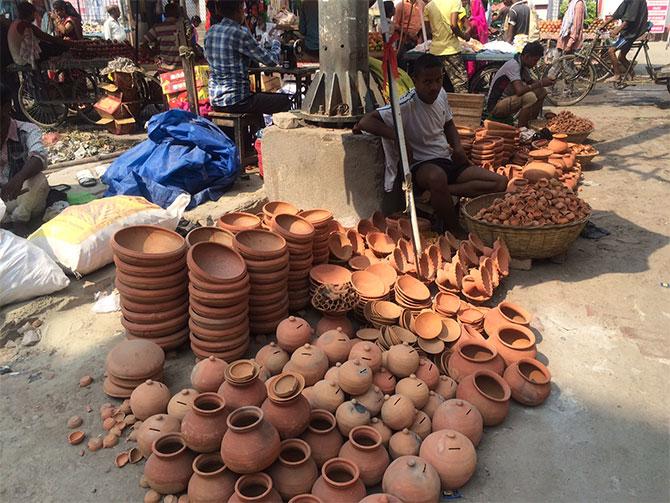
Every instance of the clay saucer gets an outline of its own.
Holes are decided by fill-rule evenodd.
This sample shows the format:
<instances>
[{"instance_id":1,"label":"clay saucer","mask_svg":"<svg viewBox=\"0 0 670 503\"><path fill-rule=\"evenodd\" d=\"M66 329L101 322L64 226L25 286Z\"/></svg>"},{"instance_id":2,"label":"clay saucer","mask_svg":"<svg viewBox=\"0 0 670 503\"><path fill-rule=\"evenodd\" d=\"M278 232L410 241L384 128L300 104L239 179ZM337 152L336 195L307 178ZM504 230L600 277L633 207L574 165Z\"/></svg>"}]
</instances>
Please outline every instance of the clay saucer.
<instances>
[{"instance_id":1,"label":"clay saucer","mask_svg":"<svg viewBox=\"0 0 670 503\"><path fill-rule=\"evenodd\" d=\"M123 399L130 398L132 393L133 389L129 389L121 387L112 382L111 382L109 378L105 378L103 382L103 392L107 395L113 398ZM138 338L137 340L129 341L127 342L133 342L142 341ZM138 385L142 383L138 383Z\"/></svg>"},{"instance_id":2,"label":"clay saucer","mask_svg":"<svg viewBox=\"0 0 670 503\"><path fill-rule=\"evenodd\" d=\"M441 340L436 338L436 339L429 340L419 337L417 342L420 348L425 352L433 355L437 355L441 353L445 350L445 343Z\"/></svg>"},{"instance_id":3,"label":"clay saucer","mask_svg":"<svg viewBox=\"0 0 670 503\"><path fill-rule=\"evenodd\" d=\"M351 276L351 282L356 290L362 297L371 298L378 298L388 294L388 289L384 283L374 274L364 271L356 271Z\"/></svg>"},{"instance_id":4,"label":"clay saucer","mask_svg":"<svg viewBox=\"0 0 670 503\"><path fill-rule=\"evenodd\" d=\"M400 341L399 343L406 342L409 344L413 344L417 342L417 336L411 331L398 325L389 327L389 330L393 335L396 339Z\"/></svg>"},{"instance_id":5,"label":"clay saucer","mask_svg":"<svg viewBox=\"0 0 670 503\"><path fill-rule=\"evenodd\" d=\"M469 308L462 311L458 314L458 319L463 323L473 325L477 325L483 323L484 315L478 310L473 308Z\"/></svg>"},{"instance_id":6,"label":"clay saucer","mask_svg":"<svg viewBox=\"0 0 670 503\"><path fill-rule=\"evenodd\" d=\"M370 341L374 341L378 339L381 334L380 330L375 328L365 328L359 329L356 333L356 337L362 340Z\"/></svg>"},{"instance_id":7,"label":"clay saucer","mask_svg":"<svg viewBox=\"0 0 670 503\"><path fill-rule=\"evenodd\" d=\"M272 223L272 229L288 240L304 243L305 242L312 242L315 232L314 226L305 219L296 215L284 214L276 215Z\"/></svg>"},{"instance_id":8,"label":"clay saucer","mask_svg":"<svg viewBox=\"0 0 670 503\"><path fill-rule=\"evenodd\" d=\"M136 380L149 378L162 370L165 358L163 351L155 344L146 340L137 340L133 341L123 341L114 347L107 355L105 368L109 373L124 379Z\"/></svg>"},{"instance_id":9,"label":"clay saucer","mask_svg":"<svg viewBox=\"0 0 670 503\"><path fill-rule=\"evenodd\" d=\"M357 271L362 270L366 270L370 265L370 261L368 257L362 255L358 255L349 259L348 264L351 269Z\"/></svg>"},{"instance_id":10,"label":"clay saucer","mask_svg":"<svg viewBox=\"0 0 670 503\"><path fill-rule=\"evenodd\" d=\"M330 254L342 261L348 261L352 257L354 250L351 243L345 234L341 233L332 233L328 239L328 246Z\"/></svg>"},{"instance_id":11,"label":"clay saucer","mask_svg":"<svg viewBox=\"0 0 670 503\"><path fill-rule=\"evenodd\" d=\"M173 309L162 311L156 311L148 313L134 312L121 305L121 308L124 318L134 323L147 324L151 324L158 323L178 317L188 310L188 302L184 301Z\"/></svg>"},{"instance_id":12,"label":"clay saucer","mask_svg":"<svg viewBox=\"0 0 670 503\"><path fill-rule=\"evenodd\" d=\"M258 376L260 370L258 365L253 360L239 360L229 364L225 369L224 374L226 381L235 384L244 384L249 382Z\"/></svg>"},{"instance_id":13,"label":"clay saucer","mask_svg":"<svg viewBox=\"0 0 670 503\"><path fill-rule=\"evenodd\" d=\"M237 315L227 318L217 318L202 316L195 311L190 306L189 311L190 319L200 326L205 328L214 330L217 329L227 329L242 323L248 319L249 309L245 309Z\"/></svg>"},{"instance_id":14,"label":"clay saucer","mask_svg":"<svg viewBox=\"0 0 670 503\"><path fill-rule=\"evenodd\" d=\"M388 301L375 301L372 305L373 314L386 320L392 321L397 321L403 312L403 308L392 302Z\"/></svg>"},{"instance_id":15,"label":"clay saucer","mask_svg":"<svg viewBox=\"0 0 670 503\"><path fill-rule=\"evenodd\" d=\"M187 246L185 239L175 232L156 225L136 225L123 228L118 231L112 236L111 245L114 252L119 258L128 264L139 266L156 266L169 264L180 259L184 255Z\"/></svg>"},{"instance_id":16,"label":"clay saucer","mask_svg":"<svg viewBox=\"0 0 670 503\"><path fill-rule=\"evenodd\" d=\"M309 222L316 227L326 226L333 217L333 213L326 209L317 208L317 209L304 210L298 213L298 215L304 218Z\"/></svg>"},{"instance_id":17,"label":"clay saucer","mask_svg":"<svg viewBox=\"0 0 670 503\"><path fill-rule=\"evenodd\" d=\"M260 261L280 258L287 252L287 245L286 241L282 236L266 230L256 229L254 230L247 230L238 232L234 239L234 248L242 254L244 258L247 258Z\"/></svg>"},{"instance_id":18,"label":"clay saucer","mask_svg":"<svg viewBox=\"0 0 670 503\"><path fill-rule=\"evenodd\" d=\"M451 343L457 341L461 337L462 331L462 326L458 321L451 318L442 318L443 329L438 337L442 341Z\"/></svg>"},{"instance_id":19,"label":"clay saucer","mask_svg":"<svg viewBox=\"0 0 670 503\"><path fill-rule=\"evenodd\" d=\"M186 235L186 241L189 247L201 242L216 242L232 248L234 235L233 233L225 229L218 227L211 226L209 227L201 227L193 229Z\"/></svg>"},{"instance_id":20,"label":"clay saucer","mask_svg":"<svg viewBox=\"0 0 670 503\"><path fill-rule=\"evenodd\" d=\"M430 300L430 292L424 284L415 278L408 275L401 276L396 282L395 290L405 297L417 303L422 303Z\"/></svg>"},{"instance_id":21,"label":"clay saucer","mask_svg":"<svg viewBox=\"0 0 670 503\"><path fill-rule=\"evenodd\" d=\"M389 289L392 289L397 279L397 273L389 263L383 262L378 263L369 265L365 270L377 276L386 284Z\"/></svg>"},{"instance_id":22,"label":"clay saucer","mask_svg":"<svg viewBox=\"0 0 670 503\"><path fill-rule=\"evenodd\" d=\"M458 296L454 294L440 291L435 297L434 302L434 307L437 312L446 316L452 316L457 314L460 306L460 300Z\"/></svg>"},{"instance_id":23,"label":"clay saucer","mask_svg":"<svg viewBox=\"0 0 670 503\"><path fill-rule=\"evenodd\" d=\"M377 256L386 256L393 252L395 244L391 237L384 233L380 232L369 232L366 236L366 241L369 246Z\"/></svg>"},{"instance_id":24,"label":"clay saucer","mask_svg":"<svg viewBox=\"0 0 670 503\"><path fill-rule=\"evenodd\" d=\"M365 249L365 242L363 236L359 232L354 229L349 229L346 233L348 239L353 247L353 252L356 254L362 254Z\"/></svg>"},{"instance_id":25,"label":"clay saucer","mask_svg":"<svg viewBox=\"0 0 670 503\"><path fill-rule=\"evenodd\" d=\"M440 334L443 328L442 320L438 315L431 311L423 311L414 319L416 334L423 339L427 339L429 340L437 338Z\"/></svg>"},{"instance_id":26,"label":"clay saucer","mask_svg":"<svg viewBox=\"0 0 670 503\"><path fill-rule=\"evenodd\" d=\"M318 285L322 284L343 285L351 281L352 277L352 273L347 269L340 266L329 264L321 264L313 267L310 271L310 277L313 282Z\"/></svg>"},{"instance_id":27,"label":"clay saucer","mask_svg":"<svg viewBox=\"0 0 670 503\"><path fill-rule=\"evenodd\" d=\"M282 214L286 214L297 215L299 211L295 206L287 202L281 201L272 201L265 204L262 209L263 214L265 217L266 223L270 221L277 215Z\"/></svg>"},{"instance_id":28,"label":"clay saucer","mask_svg":"<svg viewBox=\"0 0 670 503\"><path fill-rule=\"evenodd\" d=\"M285 371L280 374L272 377L266 381L266 386L269 398L274 402L286 402L292 400L301 393L305 386L305 381L303 376L297 372Z\"/></svg>"},{"instance_id":29,"label":"clay saucer","mask_svg":"<svg viewBox=\"0 0 670 503\"><path fill-rule=\"evenodd\" d=\"M261 219L257 216L249 213L241 212L232 212L222 215L217 222L217 226L223 229L236 233L243 230L257 229L261 227Z\"/></svg>"}]
</instances>

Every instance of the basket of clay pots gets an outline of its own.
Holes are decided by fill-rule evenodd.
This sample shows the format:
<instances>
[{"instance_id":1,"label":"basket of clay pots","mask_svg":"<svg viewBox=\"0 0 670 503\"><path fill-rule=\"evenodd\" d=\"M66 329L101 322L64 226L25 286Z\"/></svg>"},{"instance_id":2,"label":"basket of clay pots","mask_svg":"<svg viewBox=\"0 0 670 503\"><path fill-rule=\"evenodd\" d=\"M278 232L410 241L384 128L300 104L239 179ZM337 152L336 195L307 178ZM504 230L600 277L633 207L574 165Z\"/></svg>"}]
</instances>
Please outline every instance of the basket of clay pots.
<instances>
[{"instance_id":1,"label":"basket of clay pots","mask_svg":"<svg viewBox=\"0 0 670 503\"><path fill-rule=\"evenodd\" d=\"M493 193L477 197L472 199L462 206L462 213L469 231L477 235L488 246L492 246L494 241L498 238L502 238L506 244L512 257L517 259L548 258L564 254L578 237L588 221L590 214L583 218L564 224L556 224L531 227L525 227L492 223L484 221L475 217L481 209L489 207L498 198L504 197L506 193Z\"/></svg>"}]
</instances>

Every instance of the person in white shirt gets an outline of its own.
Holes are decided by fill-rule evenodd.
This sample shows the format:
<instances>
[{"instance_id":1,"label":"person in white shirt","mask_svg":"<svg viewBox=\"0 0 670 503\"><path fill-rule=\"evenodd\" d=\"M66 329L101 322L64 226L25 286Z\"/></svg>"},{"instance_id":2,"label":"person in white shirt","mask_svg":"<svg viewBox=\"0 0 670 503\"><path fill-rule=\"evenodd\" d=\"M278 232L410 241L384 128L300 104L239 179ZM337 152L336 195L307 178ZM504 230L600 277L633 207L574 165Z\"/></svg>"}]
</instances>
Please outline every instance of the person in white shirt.
<instances>
[{"instance_id":1,"label":"person in white shirt","mask_svg":"<svg viewBox=\"0 0 670 503\"><path fill-rule=\"evenodd\" d=\"M443 73L441 58L427 53L416 60L412 77L416 87L399 99L405 138L414 183L421 191L430 191L430 202L436 214L450 231L463 235L451 196L473 197L488 193L506 191L507 181L505 177L471 164L462 146L447 99L447 95L442 86ZM398 153L391 106L385 106L364 116L354 128L354 132L362 131L382 137L386 161L384 187L387 192L392 191L398 172Z\"/></svg>"},{"instance_id":2,"label":"person in white shirt","mask_svg":"<svg viewBox=\"0 0 670 503\"><path fill-rule=\"evenodd\" d=\"M111 40L117 42L125 42L127 38L125 30L118 21L121 15L119 7L115 5L112 5L107 8L108 16L103 26L103 35L105 40Z\"/></svg>"}]
</instances>

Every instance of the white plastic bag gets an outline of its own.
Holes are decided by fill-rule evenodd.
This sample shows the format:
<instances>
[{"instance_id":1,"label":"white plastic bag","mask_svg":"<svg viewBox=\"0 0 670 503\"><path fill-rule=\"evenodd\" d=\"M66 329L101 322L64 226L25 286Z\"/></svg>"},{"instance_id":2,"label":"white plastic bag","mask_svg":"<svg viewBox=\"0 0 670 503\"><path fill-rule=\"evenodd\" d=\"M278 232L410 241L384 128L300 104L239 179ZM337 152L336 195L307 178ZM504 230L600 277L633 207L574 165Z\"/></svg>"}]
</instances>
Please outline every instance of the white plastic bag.
<instances>
[{"instance_id":1,"label":"white plastic bag","mask_svg":"<svg viewBox=\"0 0 670 503\"><path fill-rule=\"evenodd\" d=\"M182 194L176 198L170 207L164 209L138 196L115 196L92 201L83 205L71 206L50 221L44 224L27 239L31 242L47 252L54 260L79 277L94 271L112 262L113 256L110 240L117 230L131 225L148 224L159 225L174 231L190 199L190 195Z\"/></svg>"}]
</instances>

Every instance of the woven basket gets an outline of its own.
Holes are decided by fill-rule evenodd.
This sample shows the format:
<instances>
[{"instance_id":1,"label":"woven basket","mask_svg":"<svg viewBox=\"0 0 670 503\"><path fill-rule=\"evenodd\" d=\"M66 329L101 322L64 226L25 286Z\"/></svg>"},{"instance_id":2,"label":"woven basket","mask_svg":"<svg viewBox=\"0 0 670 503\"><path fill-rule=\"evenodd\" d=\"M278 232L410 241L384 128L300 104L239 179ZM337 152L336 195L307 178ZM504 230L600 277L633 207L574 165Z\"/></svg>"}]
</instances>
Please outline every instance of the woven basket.
<instances>
[{"instance_id":1,"label":"woven basket","mask_svg":"<svg viewBox=\"0 0 670 503\"><path fill-rule=\"evenodd\" d=\"M478 235L490 247L497 237L503 238L509 250L512 257L520 259L535 258L548 258L563 254L577 238L588 221L588 217L578 221L567 224L538 227L516 227L485 222L475 219L474 216L483 208L490 206L496 198L503 197L505 193L495 193L476 197L465 204L462 208L462 212L467 224L468 230Z\"/></svg>"},{"instance_id":2,"label":"woven basket","mask_svg":"<svg viewBox=\"0 0 670 503\"><path fill-rule=\"evenodd\" d=\"M592 161L599 153L597 150L595 153L591 154L576 155L576 159L581 165L583 169L585 169L590 165Z\"/></svg>"},{"instance_id":3,"label":"woven basket","mask_svg":"<svg viewBox=\"0 0 670 503\"><path fill-rule=\"evenodd\" d=\"M583 143L593 131L592 129L585 132L581 132L577 133L573 132L559 132L567 135L566 141L572 143Z\"/></svg>"}]
</instances>

